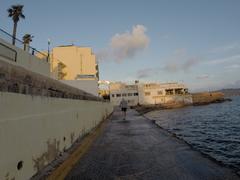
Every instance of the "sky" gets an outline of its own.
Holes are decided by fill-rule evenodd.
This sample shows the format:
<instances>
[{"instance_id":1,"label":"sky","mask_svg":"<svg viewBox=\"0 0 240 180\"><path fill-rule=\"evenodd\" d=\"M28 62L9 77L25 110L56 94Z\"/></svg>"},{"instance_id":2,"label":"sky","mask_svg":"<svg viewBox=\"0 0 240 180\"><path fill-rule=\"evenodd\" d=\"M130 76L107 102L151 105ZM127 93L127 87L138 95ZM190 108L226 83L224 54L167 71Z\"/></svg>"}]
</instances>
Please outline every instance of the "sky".
<instances>
[{"instance_id":1,"label":"sky","mask_svg":"<svg viewBox=\"0 0 240 180\"><path fill-rule=\"evenodd\" d=\"M144 82L178 82L185 83L191 91L210 90L214 90L222 88L240 88L240 12L239 10L240 4L239 0L164 0L87 0L70 0L66 1L54 0L0 0L0 28L12 34L13 22L7 15L7 10L11 5L20 4L24 5L24 14L26 18L18 23L17 37L21 39L24 34L29 33L34 36L32 46L40 50L46 50L48 38L51 40L51 48L56 46L73 44L79 46L85 46L92 47L93 51L96 55L100 70L100 80L119 81L133 83L135 79Z\"/></svg>"}]
</instances>

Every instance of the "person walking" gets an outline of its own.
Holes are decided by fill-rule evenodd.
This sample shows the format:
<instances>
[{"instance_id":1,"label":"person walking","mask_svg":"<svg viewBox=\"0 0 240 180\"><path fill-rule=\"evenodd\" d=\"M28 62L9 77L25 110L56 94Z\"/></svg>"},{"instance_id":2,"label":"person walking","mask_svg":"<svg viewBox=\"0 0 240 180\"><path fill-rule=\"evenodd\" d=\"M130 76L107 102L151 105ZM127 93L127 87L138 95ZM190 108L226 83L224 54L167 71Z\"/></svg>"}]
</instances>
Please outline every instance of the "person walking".
<instances>
[{"instance_id":1,"label":"person walking","mask_svg":"<svg viewBox=\"0 0 240 180\"><path fill-rule=\"evenodd\" d=\"M124 116L124 118L122 119L126 120L126 113L128 106L127 102L123 97L120 103L120 106Z\"/></svg>"}]
</instances>

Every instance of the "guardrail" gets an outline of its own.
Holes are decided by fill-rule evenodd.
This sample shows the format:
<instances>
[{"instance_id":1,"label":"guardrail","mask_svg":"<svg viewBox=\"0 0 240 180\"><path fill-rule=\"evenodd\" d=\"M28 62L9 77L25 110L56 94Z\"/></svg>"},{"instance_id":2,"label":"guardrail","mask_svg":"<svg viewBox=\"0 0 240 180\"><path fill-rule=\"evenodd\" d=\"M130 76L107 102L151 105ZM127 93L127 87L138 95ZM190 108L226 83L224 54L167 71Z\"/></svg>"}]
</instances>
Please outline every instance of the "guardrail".
<instances>
[{"instance_id":1,"label":"guardrail","mask_svg":"<svg viewBox=\"0 0 240 180\"><path fill-rule=\"evenodd\" d=\"M26 48L29 50L25 51L30 53L28 54L35 55L37 52L37 54L42 56L43 58L41 59L46 59L47 63L49 59L48 55L45 54L39 51L36 48L29 46ZM4 30L0 28L0 36L1 38L9 43L12 43L12 39L15 38L10 34ZM24 49L24 42L16 38L15 39L15 46L19 48Z\"/></svg>"}]
</instances>

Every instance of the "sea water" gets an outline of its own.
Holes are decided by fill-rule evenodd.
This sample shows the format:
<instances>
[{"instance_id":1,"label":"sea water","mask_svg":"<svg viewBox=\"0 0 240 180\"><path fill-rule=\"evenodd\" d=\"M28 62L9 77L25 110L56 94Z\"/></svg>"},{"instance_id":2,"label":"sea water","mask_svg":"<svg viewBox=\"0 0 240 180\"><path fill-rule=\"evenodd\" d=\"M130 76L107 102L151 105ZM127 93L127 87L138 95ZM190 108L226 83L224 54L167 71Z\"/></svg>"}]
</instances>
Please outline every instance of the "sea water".
<instances>
[{"instance_id":1,"label":"sea water","mask_svg":"<svg viewBox=\"0 0 240 180\"><path fill-rule=\"evenodd\" d=\"M162 110L150 112L145 115L150 119L156 120L157 124L171 133L174 133L178 137L184 140L191 145L196 149L209 156L226 165L234 168L240 171L240 96L231 97L232 101L222 103L199 106L191 106L183 108L176 109Z\"/></svg>"}]
</instances>

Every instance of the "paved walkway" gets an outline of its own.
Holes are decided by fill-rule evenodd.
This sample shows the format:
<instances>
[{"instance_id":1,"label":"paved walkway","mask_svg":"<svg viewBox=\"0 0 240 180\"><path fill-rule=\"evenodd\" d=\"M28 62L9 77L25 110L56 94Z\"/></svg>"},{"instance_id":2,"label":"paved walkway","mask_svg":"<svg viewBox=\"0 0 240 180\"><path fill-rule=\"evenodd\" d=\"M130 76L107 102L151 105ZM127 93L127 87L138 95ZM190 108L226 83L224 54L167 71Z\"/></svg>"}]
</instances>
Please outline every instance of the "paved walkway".
<instances>
[{"instance_id":1,"label":"paved walkway","mask_svg":"<svg viewBox=\"0 0 240 180\"><path fill-rule=\"evenodd\" d=\"M117 111L115 111L100 137L96 140L90 149L76 165L69 174L66 179L76 180L77 179L132 179L150 179L173 180L217 180L238 179L240 178L230 170L219 165L203 156L198 152L193 150L183 142L171 136L163 130L157 127L155 124L141 116L134 110L127 111L127 121L122 120L121 112Z\"/></svg>"}]
</instances>

